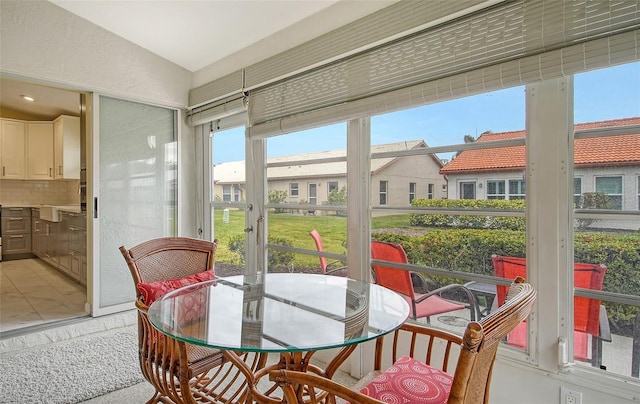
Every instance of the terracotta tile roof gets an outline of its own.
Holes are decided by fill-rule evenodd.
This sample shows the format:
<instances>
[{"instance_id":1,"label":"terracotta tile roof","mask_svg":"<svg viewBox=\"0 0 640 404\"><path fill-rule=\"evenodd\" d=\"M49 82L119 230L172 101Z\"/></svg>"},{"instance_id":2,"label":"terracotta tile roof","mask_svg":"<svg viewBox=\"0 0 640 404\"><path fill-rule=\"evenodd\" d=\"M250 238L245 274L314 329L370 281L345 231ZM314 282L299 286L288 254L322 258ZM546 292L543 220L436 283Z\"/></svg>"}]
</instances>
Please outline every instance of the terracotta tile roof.
<instances>
[{"instance_id":1,"label":"terracotta tile roof","mask_svg":"<svg viewBox=\"0 0 640 404\"><path fill-rule=\"evenodd\" d=\"M576 167L635 165L640 165L640 133L596 138L576 139L574 145L574 162ZM470 150L464 151L441 169L440 174L447 174L466 173L472 171L477 172L522 170L525 166L525 146L512 146L478 150ZM576 131L591 129L635 125L640 125L640 117L577 124L575 126ZM520 131L483 134L478 138L476 142L485 142L509 139L525 138L525 130Z\"/></svg>"}]
</instances>

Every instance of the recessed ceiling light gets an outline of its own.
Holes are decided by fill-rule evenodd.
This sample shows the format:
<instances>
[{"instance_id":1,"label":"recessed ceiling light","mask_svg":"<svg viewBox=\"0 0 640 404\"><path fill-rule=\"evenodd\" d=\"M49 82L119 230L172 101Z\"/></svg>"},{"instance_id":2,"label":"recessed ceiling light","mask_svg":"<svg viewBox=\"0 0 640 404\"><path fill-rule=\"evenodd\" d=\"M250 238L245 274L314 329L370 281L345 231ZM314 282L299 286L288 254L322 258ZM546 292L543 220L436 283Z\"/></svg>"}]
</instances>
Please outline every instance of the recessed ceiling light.
<instances>
[{"instance_id":1,"label":"recessed ceiling light","mask_svg":"<svg viewBox=\"0 0 640 404\"><path fill-rule=\"evenodd\" d=\"M27 101L32 102L36 100L32 97L27 95L21 95L22 98Z\"/></svg>"}]
</instances>

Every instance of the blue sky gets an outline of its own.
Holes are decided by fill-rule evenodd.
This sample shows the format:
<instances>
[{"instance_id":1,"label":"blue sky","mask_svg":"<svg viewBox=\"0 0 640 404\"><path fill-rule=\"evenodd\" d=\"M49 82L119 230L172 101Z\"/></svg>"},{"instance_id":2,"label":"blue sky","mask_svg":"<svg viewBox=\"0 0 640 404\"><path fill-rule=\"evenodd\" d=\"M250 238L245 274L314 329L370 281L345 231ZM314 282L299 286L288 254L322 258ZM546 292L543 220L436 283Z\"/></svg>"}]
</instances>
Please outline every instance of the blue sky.
<instances>
[{"instance_id":1,"label":"blue sky","mask_svg":"<svg viewBox=\"0 0 640 404\"><path fill-rule=\"evenodd\" d=\"M476 136L487 130L499 132L525 129L525 107L524 86L517 87L372 117L371 122L372 144L381 144L407 140L424 140L429 146L436 146L461 143L466 134ZM575 75L574 82L574 119L576 123L640 116L640 62ZM346 148L346 123L329 126L268 139L268 157ZM239 128L218 133L214 136L214 163L244 160L244 128Z\"/></svg>"}]
</instances>

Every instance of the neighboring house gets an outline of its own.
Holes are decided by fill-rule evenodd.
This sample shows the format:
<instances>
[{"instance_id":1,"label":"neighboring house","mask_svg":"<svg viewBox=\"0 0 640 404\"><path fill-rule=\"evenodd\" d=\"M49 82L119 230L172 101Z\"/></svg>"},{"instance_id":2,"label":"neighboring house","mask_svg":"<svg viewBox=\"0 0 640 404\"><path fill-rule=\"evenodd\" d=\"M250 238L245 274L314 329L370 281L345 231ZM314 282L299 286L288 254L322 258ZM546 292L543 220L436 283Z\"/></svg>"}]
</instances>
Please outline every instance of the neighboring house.
<instances>
[{"instance_id":1,"label":"neighboring house","mask_svg":"<svg viewBox=\"0 0 640 404\"><path fill-rule=\"evenodd\" d=\"M347 185L347 161L325 162L326 159L346 157L346 149L313 153L309 153L279 157L269 158L267 164L272 166L267 171L269 190L287 191L286 203L305 203L321 205L327 203L329 194L334 190L339 190ZM409 206L413 198L438 199L446 198L446 181L439 171L443 165L442 161L435 155L411 156L387 158L376 158L371 160L371 199L373 203L385 206ZM245 161L216 164L213 169L214 183L214 199L224 201L240 201L244 199L245 181ZM371 146L371 154L427 147L422 139L388 144ZM281 165L290 161L292 165Z\"/></svg>"},{"instance_id":2,"label":"neighboring house","mask_svg":"<svg viewBox=\"0 0 640 404\"><path fill-rule=\"evenodd\" d=\"M574 201L578 202L581 194L589 192L601 192L609 195L612 204L611 208L616 210L635 211L640 210L640 131L633 133L603 137L588 137L576 139L574 143ZM525 145L520 146L504 147L463 151L439 172L448 178L450 199L523 199L525 195ZM635 125L640 125L640 117L578 124L574 128L575 132ZM525 137L525 131L482 134L476 142L486 142Z\"/></svg>"}]
</instances>

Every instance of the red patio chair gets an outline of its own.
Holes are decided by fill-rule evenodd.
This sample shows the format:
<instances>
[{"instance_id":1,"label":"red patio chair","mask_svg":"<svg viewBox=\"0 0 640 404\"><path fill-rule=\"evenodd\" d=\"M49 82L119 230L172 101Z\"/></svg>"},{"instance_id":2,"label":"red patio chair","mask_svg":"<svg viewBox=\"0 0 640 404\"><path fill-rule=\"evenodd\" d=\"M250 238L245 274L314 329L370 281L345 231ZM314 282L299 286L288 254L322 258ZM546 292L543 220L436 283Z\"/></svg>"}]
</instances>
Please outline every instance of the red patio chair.
<instances>
[{"instance_id":1,"label":"red patio chair","mask_svg":"<svg viewBox=\"0 0 640 404\"><path fill-rule=\"evenodd\" d=\"M380 285L395 291L406 298L410 306L410 315L415 321L419 318L426 318L428 323L431 316L469 308L471 322L476 320L476 302L472 293L465 286L458 284L447 285L421 295L415 292L410 271L389 267L379 264L372 264L376 282ZM406 254L402 246L398 244L375 241L372 241L371 246L372 259L376 260L387 261L404 264L408 263ZM466 296L469 303L463 304L445 299L440 296L444 291L462 291Z\"/></svg>"},{"instance_id":2,"label":"red patio chair","mask_svg":"<svg viewBox=\"0 0 640 404\"><path fill-rule=\"evenodd\" d=\"M605 307L601 304L600 300L575 296L574 301L574 359L586 362L591 362L594 367L601 367L601 359L602 341L611 341L610 330ZM600 264L574 263L574 287L595 290L602 290L604 277L607 267ZM522 258L493 255L492 258L495 275L503 278L512 279L516 276L526 276L526 259ZM524 348L526 345L526 323L522 322L507 338L508 344ZM504 302L507 286L497 285L497 297L499 306ZM590 334L592 336L591 359L589 359L589 345L588 338Z\"/></svg>"},{"instance_id":3,"label":"red patio chair","mask_svg":"<svg viewBox=\"0 0 640 404\"><path fill-rule=\"evenodd\" d=\"M326 257L322 256L319 256L321 266L321 270L323 274L333 274L337 272L345 270L346 266L342 265L342 261L336 261L328 262ZM322 240L320 235L316 229L313 229L309 234L313 239L315 243L318 252L324 252ZM338 267L332 268L336 265L341 265Z\"/></svg>"}]
</instances>

